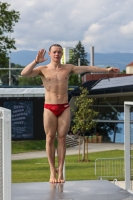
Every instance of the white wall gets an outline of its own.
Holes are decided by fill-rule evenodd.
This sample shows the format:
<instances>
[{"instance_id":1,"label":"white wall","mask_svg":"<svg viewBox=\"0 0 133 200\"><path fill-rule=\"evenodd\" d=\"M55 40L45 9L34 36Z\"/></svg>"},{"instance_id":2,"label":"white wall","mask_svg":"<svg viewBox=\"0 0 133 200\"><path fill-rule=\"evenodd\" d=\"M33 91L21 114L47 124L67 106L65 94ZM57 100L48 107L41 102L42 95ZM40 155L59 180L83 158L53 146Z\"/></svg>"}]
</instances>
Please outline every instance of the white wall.
<instances>
[{"instance_id":1,"label":"white wall","mask_svg":"<svg viewBox=\"0 0 133 200\"><path fill-rule=\"evenodd\" d=\"M126 69L126 74L133 74L133 66L127 66Z\"/></svg>"}]
</instances>

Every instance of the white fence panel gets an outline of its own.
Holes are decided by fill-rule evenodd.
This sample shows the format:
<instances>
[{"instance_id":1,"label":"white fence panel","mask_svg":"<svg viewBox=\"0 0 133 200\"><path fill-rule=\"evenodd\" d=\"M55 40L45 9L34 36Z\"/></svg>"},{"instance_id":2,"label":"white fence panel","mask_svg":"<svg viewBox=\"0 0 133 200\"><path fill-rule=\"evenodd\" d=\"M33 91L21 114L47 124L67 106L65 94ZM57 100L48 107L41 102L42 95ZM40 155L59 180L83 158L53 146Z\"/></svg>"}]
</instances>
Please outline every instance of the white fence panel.
<instances>
[{"instance_id":1,"label":"white fence panel","mask_svg":"<svg viewBox=\"0 0 133 200\"><path fill-rule=\"evenodd\" d=\"M124 102L124 134L125 150L125 181L125 189L131 192L133 192L133 168L133 159L131 159L133 155L133 102Z\"/></svg>"},{"instance_id":2,"label":"white fence panel","mask_svg":"<svg viewBox=\"0 0 133 200\"><path fill-rule=\"evenodd\" d=\"M11 200L11 111L7 109L0 107L0 200Z\"/></svg>"}]
</instances>

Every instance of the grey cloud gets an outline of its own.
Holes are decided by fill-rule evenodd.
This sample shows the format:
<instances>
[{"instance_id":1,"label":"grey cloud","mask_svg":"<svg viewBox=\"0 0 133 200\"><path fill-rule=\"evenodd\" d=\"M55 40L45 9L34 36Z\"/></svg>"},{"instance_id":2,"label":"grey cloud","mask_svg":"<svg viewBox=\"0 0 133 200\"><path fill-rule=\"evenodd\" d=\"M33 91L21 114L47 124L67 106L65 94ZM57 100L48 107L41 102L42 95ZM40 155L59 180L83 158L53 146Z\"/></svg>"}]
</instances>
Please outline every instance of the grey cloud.
<instances>
[{"instance_id":1,"label":"grey cloud","mask_svg":"<svg viewBox=\"0 0 133 200\"><path fill-rule=\"evenodd\" d=\"M88 52L90 45L95 45L98 52L113 52L120 51L124 52L128 51L133 52L131 49L132 30L128 24L133 20L132 13L132 6L133 0L92 0L62 0L64 1L54 0L51 1L47 0L28 0L19 1L13 0L5 0L10 3L12 8L20 11L21 19L18 24L16 24L13 35L17 42L16 45L18 49L30 49L34 50L38 49L42 46L44 46L48 49L49 46L53 43L59 43L65 46L74 46L80 40L83 42ZM124 27L130 28L130 34L124 34ZM93 32L91 27L96 24L101 28L93 27Z\"/></svg>"}]
</instances>

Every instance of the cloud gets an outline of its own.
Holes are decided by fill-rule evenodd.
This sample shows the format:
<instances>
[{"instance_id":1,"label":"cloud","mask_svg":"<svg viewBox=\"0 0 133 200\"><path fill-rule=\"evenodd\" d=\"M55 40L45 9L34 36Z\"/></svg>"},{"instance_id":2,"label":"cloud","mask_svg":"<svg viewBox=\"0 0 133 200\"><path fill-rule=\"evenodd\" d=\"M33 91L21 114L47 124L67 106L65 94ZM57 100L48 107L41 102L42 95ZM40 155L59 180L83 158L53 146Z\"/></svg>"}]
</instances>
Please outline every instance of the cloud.
<instances>
[{"instance_id":1,"label":"cloud","mask_svg":"<svg viewBox=\"0 0 133 200\"><path fill-rule=\"evenodd\" d=\"M89 28L87 32L94 33L92 34L97 33L98 33L98 31L104 26L97 23L94 24L92 24ZM86 34L87 34L87 33L86 32Z\"/></svg>"},{"instance_id":2,"label":"cloud","mask_svg":"<svg viewBox=\"0 0 133 200\"><path fill-rule=\"evenodd\" d=\"M119 29L122 34L129 37L133 38L133 21L129 22L129 23L125 25L120 27L120 29Z\"/></svg>"},{"instance_id":3,"label":"cloud","mask_svg":"<svg viewBox=\"0 0 133 200\"><path fill-rule=\"evenodd\" d=\"M62 0L64 1L54 0L51 1L47 0L25 0L21 1L15 0L5 0L10 4L12 9L20 12L20 18L19 22L15 25L14 30L12 37L16 39L16 46L18 50L24 50L28 49L37 50L40 48L44 48L48 49L50 45L54 43L58 43L64 46L75 46L79 40L82 41L87 51L89 51L91 45L94 45L97 52L133 52L132 43L133 28L132 13L132 6L133 0L93 0Z\"/></svg>"}]
</instances>

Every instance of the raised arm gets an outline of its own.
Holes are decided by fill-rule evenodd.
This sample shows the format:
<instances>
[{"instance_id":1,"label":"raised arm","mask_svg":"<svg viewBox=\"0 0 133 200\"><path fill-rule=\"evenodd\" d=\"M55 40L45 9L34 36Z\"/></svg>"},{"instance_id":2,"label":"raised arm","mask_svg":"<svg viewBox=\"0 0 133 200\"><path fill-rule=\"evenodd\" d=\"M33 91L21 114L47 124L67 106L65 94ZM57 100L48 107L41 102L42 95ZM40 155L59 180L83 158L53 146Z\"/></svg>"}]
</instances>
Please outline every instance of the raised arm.
<instances>
[{"instance_id":1,"label":"raised arm","mask_svg":"<svg viewBox=\"0 0 133 200\"><path fill-rule=\"evenodd\" d=\"M21 75L27 77L34 77L40 74L41 74L41 67L37 67L35 68L36 65L47 60L47 59L44 58L44 57L46 53L47 52L43 49L41 49L38 53L34 61L29 64L22 70Z\"/></svg>"},{"instance_id":2,"label":"raised arm","mask_svg":"<svg viewBox=\"0 0 133 200\"><path fill-rule=\"evenodd\" d=\"M117 73L121 71L119 69L114 67L106 68L102 68L94 66L74 66L73 65L72 70L71 72L75 74L81 74L86 72L99 73Z\"/></svg>"}]
</instances>

